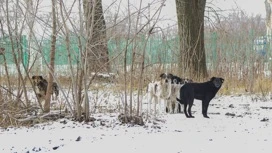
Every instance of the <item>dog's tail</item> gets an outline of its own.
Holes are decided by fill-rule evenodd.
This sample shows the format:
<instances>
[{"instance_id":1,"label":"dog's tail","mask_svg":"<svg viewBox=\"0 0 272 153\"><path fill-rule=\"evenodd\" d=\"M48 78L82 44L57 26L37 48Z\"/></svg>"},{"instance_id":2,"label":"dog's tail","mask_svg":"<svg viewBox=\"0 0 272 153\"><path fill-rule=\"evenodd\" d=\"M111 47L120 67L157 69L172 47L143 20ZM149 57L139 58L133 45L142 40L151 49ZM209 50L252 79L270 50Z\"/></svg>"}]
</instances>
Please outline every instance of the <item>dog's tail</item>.
<instances>
[{"instance_id":1,"label":"dog's tail","mask_svg":"<svg viewBox=\"0 0 272 153\"><path fill-rule=\"evenodd\" d=\"M181 104L184 104L184 102L183 99L185 99L183 98L183 95L180 88L180 97L179 98L176 97L176 100ZM180 99L179 99L180 98Z\"/></svg>"},{"instance_id":2,"label":"dog's tail","mask_svg":"<svg viewBox=\"0 0 272 153\"><path fill-rule=\"evenodd\" d=\"M180 104L184 104L183 100L182 102L182 97L181 99L177 98L176 99Z\"/></svg>"}]
</instances>

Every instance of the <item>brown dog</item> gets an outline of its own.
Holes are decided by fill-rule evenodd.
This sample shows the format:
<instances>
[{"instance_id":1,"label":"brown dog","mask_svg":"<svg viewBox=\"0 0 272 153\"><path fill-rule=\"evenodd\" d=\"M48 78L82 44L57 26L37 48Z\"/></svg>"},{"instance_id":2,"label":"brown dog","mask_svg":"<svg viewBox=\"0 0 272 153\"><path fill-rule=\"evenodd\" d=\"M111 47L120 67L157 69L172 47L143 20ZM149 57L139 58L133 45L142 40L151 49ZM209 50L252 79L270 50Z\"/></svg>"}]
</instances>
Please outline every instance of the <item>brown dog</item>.
<instances>
[{"instance_id":1,"label":"brown dog","mask_svg":"<svg viewBox=\"0 0 272 153\"><path fill-rule=\"evenodd\" d=\"M44 98L46 94L48 83L46 79L45 79L41 76L32 76L32 81L35 87L36 87L36 91L38 98L43 99L44 99ZM57 98L59 94L59 90L58 86L56 82L53 82L52 93L51 93L54 99L53 93L55 96L55 98Z\"/></svg>"}]
</instances>

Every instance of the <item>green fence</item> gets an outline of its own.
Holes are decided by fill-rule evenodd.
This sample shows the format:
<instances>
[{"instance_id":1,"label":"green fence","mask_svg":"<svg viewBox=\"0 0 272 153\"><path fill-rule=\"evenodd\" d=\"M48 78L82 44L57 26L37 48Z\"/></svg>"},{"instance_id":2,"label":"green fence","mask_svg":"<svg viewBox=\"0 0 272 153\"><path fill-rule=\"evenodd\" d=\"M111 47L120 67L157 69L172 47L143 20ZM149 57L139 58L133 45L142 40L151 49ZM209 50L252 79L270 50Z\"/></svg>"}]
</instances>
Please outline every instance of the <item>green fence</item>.
<instances>
[{"instance_id":1,"label":"green fence","mask_svg":"<svg viewBox=\"0 0 272 153\"><path fill-rule=\"evenodd\" d=\"M21 63L25 66L28 64L29 58L27 42L26 36L22 36L19 40L16 40L16 38L12 38L13 40L13 44L10 37L8 37L0 38L0 47L5 49L4 55L6 59L6 63L9 64L14 64L16 59L17 61L17 62ZM1 65L5 63L3 55L0 55L0 63Z\"/></svg>"},{"instance_id":2,"label":"green fence","mask_svg":"<svg viewBox=\"0 0 272 153\"><path fill-rule=\"evenodd\" d=\"M58 65L65 65L69 64L68 59L68 53L66 44L65 39L61 38L58 38L56 44L55 60L55 64ZM80 59L79 53L79 49L78 40L77 41L76 37L71 37L70 40L69 47L71 59L72 64L77 64ZM45 64L45 62L49 63L50 58L51 40L46 40L42 42L42 52L44 57L43 64Z\"/></svg>"},{"instance_id":3,"label":"green fence","mask_svg":"<svg viewBox=\"0 0 272 153\"><path fill-rule=\"evenodd\" d=\"M271 57L271 40L272 40L270 36L261 36L255 35L253 31L252 31L248 33L238 33L235 35L231 35L219 33L211 32L213 33L207 33L205 36L205 48L207 63L213 63L214 65L218 65L218 61L222 61L223 60L227 63L231 63L239 61L249 62L253 62L253 60L262 60L263 62L267 62Z\"/></svg>"},{"instance_id":4,"label":"green fence","mask_svg":"<svg viewBox=\"0 0 272 153\"><path fill-rule=\"evenodd\" d=\"M250 62L252 56L256 56L266 59L264 60L271 59L270 42L271 42L269 37L262 37L256 36L253 32L240 34L232 36L223 35L219 33L212 32L210 33L205 33L205 47L207 63L211 63L214 65L218 65L218 60L226 60L226 62L231 62L239 60L246 60ZM140 57L145 50L146 53L145 63L149 64L162 63L177 63L179 52L179 41L178 37L173 37L166 39L159 36L157 37L152 37L148 40L143 36L139 36L135 41L129 40L128 42L132 41L127 48L127 64L130 64L132 59L132 51L136 50L136 55ZM110 58L114 58L119 55L116 59L123 62L127 41L126 39L112 39L108 41L108 49ZM22 36L18 44L13 45L16 58L19 62L21 61L24 65L28 64L30 52L27 45L28 43L26 36ZM55 65L68 65L68 55L66 43L64 38L57 38L56 48ZM8 64L15 64L10 37L0 38L0 44L2 48L5 48L5 56ZM70 37L70 43L69 45L72 62L72 64L77 64L80 59L79 45L77 37ZM41 46L42 53L44 57L42 63L49 62L51 43L49 38L48 40L42 41ZM3 64L4 62L3 56L0 56L0 63Z\"/></svg>"},{"instance_id":5,"label":"green fence","mask_svg":"<svg viewBox=\"0 0 272 153\"><path fill-rule=\"evenodd\" d=\"M131 64L133 51L135 51L137 56L138 54L142 55L144 51L146 55L145 58L145 63L149 64L162 63L173 63L177 62L177 58L176 53L177 55L177 50L173 50L170 46L174 46L177 39L176 38L169 40L165 41L161 39L157 38L151 38L147 40L143 37L130 43L129 44L127 48L127 64ZM126 49L127 40L123 39L119 40L110 40L108 43L109 54L111 58L121 54L124 55L124 53ZM121 55L121 59L125 58ZM177 47L172 47L175 48Z\"/></svg>"}]
</instances>

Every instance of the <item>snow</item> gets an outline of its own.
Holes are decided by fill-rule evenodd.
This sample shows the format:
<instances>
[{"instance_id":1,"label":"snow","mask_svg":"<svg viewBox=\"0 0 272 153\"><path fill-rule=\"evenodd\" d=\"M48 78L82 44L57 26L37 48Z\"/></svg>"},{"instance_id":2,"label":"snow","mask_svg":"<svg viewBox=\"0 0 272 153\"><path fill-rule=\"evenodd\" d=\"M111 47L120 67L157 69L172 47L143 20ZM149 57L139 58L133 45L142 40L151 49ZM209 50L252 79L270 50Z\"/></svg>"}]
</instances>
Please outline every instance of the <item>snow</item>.
<instances>
[{"instance_id":1,"label":"snow","mask_svg":"<svg viewBox=\"0 0 272 153\"><path fill-rule=\"evenodd\" d=\"M118 152L119 153L150 153L154 152L159 153L227 153L231 152L264 153L272 152L272 127L271 122L272 100L261 101L257 96L241 95L239 96L218 96L212 100L208 112L210 119L202 118L201 111L201 103L195 99L195 105L192 109L195 117L187 119L184 114L161 114L158 116L159 120L147 120L144 126L130 125L125 125L120 123L117 118L118 114L109 113L99 114L92 114L97 120L93 122L85 123L74 122L68 119L64 119L36 125L32 127L21 127L19 128L11 127L4 129L0 127L0 153L29 153L36 152L41 153L45 152L64 153L72 152L87 153L91 152L100 153Z\"/></svg>"}]
</instances>

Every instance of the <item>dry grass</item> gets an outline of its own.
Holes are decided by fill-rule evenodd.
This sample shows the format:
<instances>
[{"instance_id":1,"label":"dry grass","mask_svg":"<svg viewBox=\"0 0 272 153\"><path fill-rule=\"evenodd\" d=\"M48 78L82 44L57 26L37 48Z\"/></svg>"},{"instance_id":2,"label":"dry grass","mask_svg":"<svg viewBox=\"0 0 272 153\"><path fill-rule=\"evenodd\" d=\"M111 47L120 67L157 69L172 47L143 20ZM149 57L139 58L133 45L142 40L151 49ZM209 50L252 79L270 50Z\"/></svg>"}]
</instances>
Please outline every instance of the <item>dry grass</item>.
<instances>
[{"instance_id":1,"label":"dry grass","mask_svg":"<svg viewBox=\"0 0 272 153\"><path fill-rule=\"evenodd\" d=\"M20 110L18 106L15 101L8 101L6 97L4 95L2 91L0 90L1 91L0 94L0 127L17 126L19 126L18 125L17 121L16 116Z\"/></svg>"},{"instance_id":2,"label":"dry grass","mask_svg":"<svg viewBox=\"0 0 272 153\"><path fill-rule=\"evenodd\" d=\"M219 92L219 93L223 95L242 94L261 94L262 96L266 96L270 94L272 90L272 80L269 78L262 77L258 77L256 78L252 81L246 78L242 79L228 78L229 77L225 78L224 77L225 81L222 87Z\"/></svg>"},{"instance_id":3,"label":"dry grass","mask_svg":"<svg viewBox=\"0 0 272 153\"><path fill-rule=\"evenodd\" d=\"M209 76L217 76L224 77L225 81L222 87L219 91L218 95L227 95L246 94L250 94L262 96L259 98L265 97L271 94L272 88L272 81L270 77L266 77L259 75L255 75L253 79L248 76L243 76L243 78L238 79L237 76L224 76L216 74L212 74ZM124 96L124 92L125 87L124 82L124 74L119 73L118 75L113 78L96 78L91 85L89 89L98 93L92 97L92 102L96 104L97 110L94 112L104 112L102 113L123 111L121 101L119 105L110 110L108 108L100 104L104 102L98 97L105 96L110 92L118 97ZM30 109L22 108L14 99L14 95L12 99L6 95L6 91L0 89L0 127L17 126L24 125L17 120L24 117L31 111L26 111ZM147 85L150 81L156 79L155 73L158 76L163 70L154 69L149 73L145 72L142 82L143 84L143 94L145 94ZM139 71L137 70L132 77L133 82L132 86L134 87L130 88L130 74L127 75L127 94L129 94L129 90L132 89L134 93L138 89L139 77ZM58 79L62 87L71 88L71 77L60 76ZM18 79L14 77L11 77L11 81L16 87ZM1 82L5 82L6 78L1 76ZM28 126L34 123L23 123ZM28 79L27 86L31 84ZM203 81L207 81L208 79L203 79Z\"/></svg>"}]
</instances>

